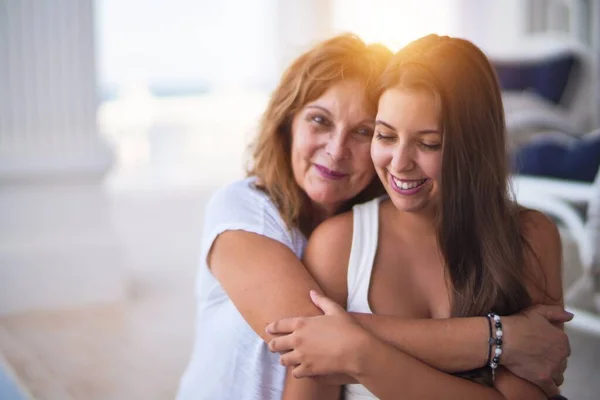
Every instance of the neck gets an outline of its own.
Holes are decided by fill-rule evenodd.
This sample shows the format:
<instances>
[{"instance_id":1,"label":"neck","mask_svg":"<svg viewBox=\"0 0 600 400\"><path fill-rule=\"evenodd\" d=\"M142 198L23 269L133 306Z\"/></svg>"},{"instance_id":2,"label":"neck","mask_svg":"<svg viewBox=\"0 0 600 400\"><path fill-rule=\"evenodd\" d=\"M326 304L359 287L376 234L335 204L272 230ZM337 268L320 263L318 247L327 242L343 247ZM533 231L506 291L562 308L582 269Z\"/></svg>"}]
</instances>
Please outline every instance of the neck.
<instances>
[{"instance_id":1,"label":"neck","mask_svg":"<svg viewBox=\"0 0 600 400\"><path fill-rule=\"evenodd\" d=\"M396 218L399 224L403 226L405 231L411 232L411 236L417 240L421 240L425 237L434 237L437 241L437 214L435 210L430 209L414 212L405 212L396 210Z\"/></svg>"},{"instance_id":2,"label":"neck","mask_svg":"<svg viewBox=\"0 0 600 400\"><path fill-rule=\"evenodd\" d=\"M308 237L316 227L328 218L334 216L340 208L342 204L330 205L325 205L319 204L312 202L310 210L308 214L308 222L304 232Z\"/></svg>"}]
</instances>

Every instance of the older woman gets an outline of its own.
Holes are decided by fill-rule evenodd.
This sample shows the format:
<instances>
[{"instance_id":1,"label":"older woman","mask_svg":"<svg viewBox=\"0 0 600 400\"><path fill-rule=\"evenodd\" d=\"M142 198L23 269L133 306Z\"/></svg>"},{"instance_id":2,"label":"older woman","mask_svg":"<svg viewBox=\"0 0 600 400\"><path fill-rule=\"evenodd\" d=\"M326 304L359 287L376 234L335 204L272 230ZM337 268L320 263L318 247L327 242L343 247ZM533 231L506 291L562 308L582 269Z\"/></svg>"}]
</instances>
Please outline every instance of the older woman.
<instances>
[{"instance_id":1,"label":"older woman","mask_svg":"<svg viewBox=\"0 0 600 400\"><path fill-rule=\"evenodd\" d=\"M291 316L316 316L322 313L306 296L309 290L322 290L300 261L309 235L318 224L330 217L384 193L370 158L370 147L375 121L377 91L375 85L392 54L380 45L368 46L355 36L341 35L319 44L296 59L284 74L264 114L259 134L254 146L253 165L246 179L230 184L214 194L206 209L205 222L197 284L197 320L195 344L191 361L181 382L179 399L198 399L273 400L283 398L313 398L318 384L306 384L293 378L279 362L278 356L269 352L266 342L273 338L265 329L269 322ZM449 320L443 325L430 322L359 316L365 327L381 338L403 348L417 358L428 360L438 369L475 368L482 364L482 351L487 341L484 317ZM514 334L507 341L506 360L528 380L535 381L547 377L542 371L559 371L566 352L554 349L564 349L569 345L565 337L544 318L504 318ZM559 319L569 318L559 308L543 311L556 314ZM331 384L332 394L340 389Z\"/></svg>"}]
</instances>

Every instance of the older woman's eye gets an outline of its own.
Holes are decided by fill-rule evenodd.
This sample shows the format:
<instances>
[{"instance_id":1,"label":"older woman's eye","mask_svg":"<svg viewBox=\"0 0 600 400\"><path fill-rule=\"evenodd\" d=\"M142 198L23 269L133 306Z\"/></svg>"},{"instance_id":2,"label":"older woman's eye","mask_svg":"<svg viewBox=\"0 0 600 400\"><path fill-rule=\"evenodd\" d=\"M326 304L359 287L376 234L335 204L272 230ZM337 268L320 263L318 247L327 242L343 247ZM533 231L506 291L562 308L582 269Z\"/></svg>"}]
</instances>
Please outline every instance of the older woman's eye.
<instances>
[{"instance_id":1,"label":"older woman's eye","mask_svg":"<svg viewBox=\"0 0 600 400\"><path fill-rule=\"evenodd\" d=\"M311 117L311 120L320 125L327 126L328 126L331 124L329 120L323 116L319 115L318 115Z\"/></svg>"},{"instance_id":2,"label":"older woman's eye","mask_svg":"<svg viewBox=\"0 0 600 400\"><path fill-rule=\"evenodd\" d=\"M373 129L372 129L365 127L361 127L356 130L356 133L362 136L369 136L369 137L373 135Z\"/></svg>"}]
</instances>

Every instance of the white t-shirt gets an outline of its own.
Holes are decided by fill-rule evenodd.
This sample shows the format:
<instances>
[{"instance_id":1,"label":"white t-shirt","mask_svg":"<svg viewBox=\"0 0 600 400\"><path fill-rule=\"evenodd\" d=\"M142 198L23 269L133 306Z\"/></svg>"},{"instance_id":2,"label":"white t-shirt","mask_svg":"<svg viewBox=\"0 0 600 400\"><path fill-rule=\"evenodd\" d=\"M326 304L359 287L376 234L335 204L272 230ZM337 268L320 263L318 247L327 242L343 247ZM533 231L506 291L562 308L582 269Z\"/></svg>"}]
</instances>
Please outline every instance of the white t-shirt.
<instances>
[{"instance_id":1,"label":"white t-shirt","mask_svg":"<svg viewBox=\"0 0 600 400\"><path fill-rule=\"evenodd\" d=\"M285 380L285 368L279 364L279 355L271 353L264 342L245 321L207 266L206 257L216 237L227 230L242 230L259 234L280 242L292 250L297 257L301 259L306 243L306 238L298 229L288 230L276 207L266 194L254 187L255 178L248 178L225 186L213 195L206 208L196 292L197 311L194 348L190 362L180 382L178 400L280 400Z\"/></svg>"}]
</instances>

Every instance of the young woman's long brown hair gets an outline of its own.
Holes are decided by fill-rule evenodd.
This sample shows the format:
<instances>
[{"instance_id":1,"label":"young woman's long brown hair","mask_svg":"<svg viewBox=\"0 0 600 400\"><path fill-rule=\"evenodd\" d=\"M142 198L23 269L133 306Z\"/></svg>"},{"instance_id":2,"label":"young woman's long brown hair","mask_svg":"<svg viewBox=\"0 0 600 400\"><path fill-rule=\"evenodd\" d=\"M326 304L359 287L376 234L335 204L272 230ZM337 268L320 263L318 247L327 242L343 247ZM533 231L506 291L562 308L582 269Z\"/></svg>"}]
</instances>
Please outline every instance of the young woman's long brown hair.
<instances>
[{"instance_id":1,"label":"young woman's long brown hair","mask_svg":"<svg viewBox=\"0 0 600 400\"><path fill-rule=\"evenodd\" d=\"M532 303L525 285L525 249L529 246L523 239L518 207L509 196L504 114L499 84L494 69L482 51L466 40L429 35L410 44L395 55L382 78L381 89L398 88L432 93L441 107L440 126L443 134L441 191L438 212L438 243L444 260L452 291L451 314L455 317L485 315L489 310L504 315L518 312Z\"/></svg>"},{"instance_id":2,"label":"young woman's long brown hair","mask_svg":"<svg viewBox=\"0 0 600 400\"><path fill-rule=\"evenodd\" d=\"M388 49L381 45L367 45L357 36L350 34L343 34L320 43L296 59L286 71L272 95L261 121L258 137L252 145L252 160L247 172L249 176L258 176L261 188L271 197L278 208L282 217L289 227L298 226L307 234L310 229L310 205L306 197L295 181L291 167L291 123L294 116L303 106L319 97L334 84L346 79L356 79L364 83L364 94L371 112L375 117L377 102L377 83L392 55ZM342 208L340 212L350 209L352 205L369 200L386 192L376 177L365 190Z\"/></svg>"}]
</instances>

